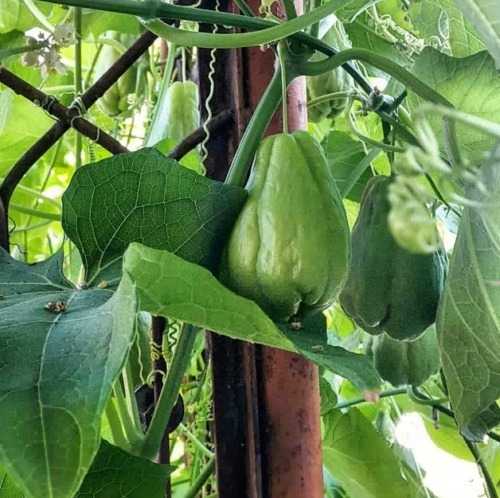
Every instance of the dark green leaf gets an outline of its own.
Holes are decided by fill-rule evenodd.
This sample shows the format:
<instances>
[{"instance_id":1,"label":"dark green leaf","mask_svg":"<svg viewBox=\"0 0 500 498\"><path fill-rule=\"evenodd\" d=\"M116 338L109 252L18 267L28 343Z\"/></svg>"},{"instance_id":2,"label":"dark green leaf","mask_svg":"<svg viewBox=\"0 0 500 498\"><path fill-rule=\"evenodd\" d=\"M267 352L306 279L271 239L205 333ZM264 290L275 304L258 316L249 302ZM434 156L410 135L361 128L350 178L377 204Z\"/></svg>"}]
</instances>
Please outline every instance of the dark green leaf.
<instances>
[{"instance_id":1,"label":"dark green leaf","mask_svg":"<svg viewBox=\"0 0 500 498\"><path fill-rule=\"evenodd\" d=\"M61 254L43 263L28 265L13 260L5 251L1 251L0 316L0 412L2 416L0 427L0 459L2 464L28 495L62 498L73 495L80 485L98 449L100 418L115 379L122 367L131 342L136 308L135 295L125 281L114 294L106 289L75 290L64 278L60 270Z\"/></svg>"},{"instance_id":2,"label":"dark green leaf","mask_svg":"<svg viewBox=\"0 0 500 498\"><path fill-rule=\"evenodd\" d=\"M278 328L262 310L253 302L235 294L218 282L210 272L199 266L188 262L171 253L153 249L134 243L126 251L124 261L124 272L135 284L140 302L140 309L212 330L229 337L270 346L301 354L312 361L352 380L361 391L379 389L380 380L369 360L364 356L351 353L341 348L326 345L326 325L324 316L320 314L304 322L302 331L293 330L289 325L282 325Z\"/></svg>"},{"instance_id":3,"label":"dark green leaf","mask_svg":"<svg viewBox=\"0 0 500 498\"><path fill-rule=\"evenodd\" d=\"M201 176L166 157L154 148L117 156L80 168L74 175L70 185L63 197L63 229L79 249L86 272L86 283L90 284L98 279L116 283L119 278L123 253L129 243L137 241L151 247L168 250L188 260L213 269L216 265L227 236L247 195L244 189L228 186Z\"/></svg>"},{"instance_id":4,"label":"dark green leaf","mask_svg":"<svg viewBox=\"0 0 500 498\"><path fill-rule=\"evenodd\" d=\"M110 444L102 439L98 453L75 498L162 498L165 494L166 483L168 475L176 468L168 465L159 465L147 460L130 455L119 448Z\"/></svg>"},{"instance_id":5,"label":"dark green leaf","mask_svg":"<svg viewBox=\"0 0 500 498\"><path fill-rule=\"evenodd\" d=\"M461 434L469 440L475 442L484 442L485 437L488 432L499 424L500 424L500 407L495 402L470 422L465 428L461 430Z\"/></svg>"},{"instance_id":6,"label":"dark green leaf","mask_svg":"<svg viewBox=\"0 0 500 498\"><path fill-rule=\"evenodd\" d=\"M340 192L342 192L356 167L366 156L363 145L361 142L352 139L347 133L336 131L332 131L325 139L323 146L327 159L338 188ZM371 169L367 168L357 180L353 187L348 193L347 198L356 202L360 202L362 193L367 182L373 175Z\"/></svg>"}]
</instances>

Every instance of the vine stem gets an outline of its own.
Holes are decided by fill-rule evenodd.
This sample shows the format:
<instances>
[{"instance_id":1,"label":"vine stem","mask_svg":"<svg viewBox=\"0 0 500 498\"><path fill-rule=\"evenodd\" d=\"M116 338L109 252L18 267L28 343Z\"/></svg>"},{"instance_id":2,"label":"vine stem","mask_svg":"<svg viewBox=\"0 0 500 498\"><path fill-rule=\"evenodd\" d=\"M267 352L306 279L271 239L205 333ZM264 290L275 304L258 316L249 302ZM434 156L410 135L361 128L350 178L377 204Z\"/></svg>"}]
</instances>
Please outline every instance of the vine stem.
<instances>
[{"instance_id":1,"label":"vine stem","mask_svg":"<svg viewBox=\"0 0 500 498\"><path fill-rule=\"evenodd\" d=\"M362 404L367 402L365 399L360 397L361 398L356 398L340 403L335 406L335 409L342 409L347 408L358 405L358 404ZM380 393L379 398L380 399L397 395L406 394L408 388L404 387L402 388L397 388L388 390Z\"/></svg>"},{"instance_id":2,"label":"vine stem","mask_svg":"<svg viewBox=\"0 0 500 498\"><path fill-rule=\"evenodd\" d=\"M198 494L198 493L209 478L212 474L215 468L215 462L216 464L215 456L213 456L199 475L191 487L183 496L183 498L195 498Z\"/></svg>"},{"instance_id":3,"label":"vine stem","mask_svg":"<svg viewBox=\"0 0 500 498\"><path fill-rule=\"evenodd\" d=\"M179 336L178 342L172 358L172 361L165 378L163 387L150 425L143 442L141 442L138 452L142 457L152 459L155 457L162 440L167 422L178 397L180 387L183 376L191 357L192 349L199 329L189 324L184 324Z\"/></svg>"},{"instance_id":4,"label":"vine stem","mask_svg":"<svg viewBox=\"0 0 500 498\"><path fill-rule=\"evenodd\" d=\"M230 185L243 186L252 162L254 154L257 149L261 139L282 97L282 74L281 69L278 65L276 70L259 103L252 116L239 145L228 173L225 183Z\"/></svg>"},{"instance_id":5,"label":"vine stem","mask_svg":"<svg viewBox=\"0 0 500 498\"><path fill-rule=\"evenodd\" d=\"M499 498L496 488L495 484L492 478L476 445L467 439L468 438L463 437L463 439L473 456L483 476L484 481L488 498Z\"/></svg>"},{"instance_id":6,"label":"vine stem","mask_svg":"<svg viewBox=\"0 0 500 498\"><path fill-rule=\"evenodd\" d=\"M167 43L168 50L166 64L161 85L160 88L157 102L154 109L151 121L144 140L144 147L152 146L164 138L163 134L165 130L165 125L164 121L165 117L165 110L168 92L173 71L175 60L176 50L177 48L175 44L168 42Z\"/></svg>"},{"instance_id":7,"label":"vine stem","mask_svg":"<svg viewBox=\"0 0 500 498\"><path fill-rule=\"evenodd\" d=\"M73 14L73 19L75 27L76 42L74 52L75 57L74 80L74 85L75 97L79 98L83 92L82 63L82 44L81 40L82 26L82 12L81 8L75 8ZM76 131L75 136L75 167L78 168L82 166L82 135Z\"/></svg>"},{"instance_id":8,"label":"vine stem","mask_svg":"<svg viewBox=\"0 0 500 498\"><path fill-rule=\"evenodd\" d=\"M41 0L47 2L82 7L113 12L119 12L139 16L147 29L173 43L184 46L196 46L200 48L240 48L268 44L295 34L349 4L353 0L331 0L305 14L283 23L278 23L257 18L202 9L172 5L156 1L141 2L133 0L80 0ZM158 20L158 18L178 19L261 30L253 33L227 34L202 33L192 32L172 27Z\"/></svg>"},{"instance_id":9,"label":"vine stem","mask_svg":"<svg viewBox=\"0 0 500 498\"><path fill-rule=\"evenodd\" d=\"M281 88L282 98L281 96L282 104L282 119L283 133L288 134L288 123L287 100L287 90L288 84L287 77L286 56L287 58L286 41L280 41L278 45L278 54L279 62L281 70ZM284 0L285 5L289 4L288 0ZM293 1L292 3L293 9L294 7Z\"/></svg>"},{"instance_id":10,"label":"vine stem","mask_svg":"<svg viewBox=\"0 0 500 498\"><path fill-rule=\"evenodd\" d=\"M365 49L347 49L337 54L317 62L304 62L296 64L296 69L298 74L310 76L319 75L332 70L350 61L357 60L367 63L387 73L412 90L418 95L428 101L448 107L454 107L451 103L441 95L408 71L391 60L387 58Z\"/></svg>"},{"instance_id":11,"label":"vine stem","mask_svg":"<svg viewBox=\"0 0 500 498\"><path fill-rule=\"evenodd\" d=\"M500 140L500 126L496 123L460 111L454 108L451 108L447 106L427 104L422 104L414 114L415 120L422 119L425 115L433 114L449 118L453 120L461 122L493 137L498 140Z\"/></svg>"}]
</instances>

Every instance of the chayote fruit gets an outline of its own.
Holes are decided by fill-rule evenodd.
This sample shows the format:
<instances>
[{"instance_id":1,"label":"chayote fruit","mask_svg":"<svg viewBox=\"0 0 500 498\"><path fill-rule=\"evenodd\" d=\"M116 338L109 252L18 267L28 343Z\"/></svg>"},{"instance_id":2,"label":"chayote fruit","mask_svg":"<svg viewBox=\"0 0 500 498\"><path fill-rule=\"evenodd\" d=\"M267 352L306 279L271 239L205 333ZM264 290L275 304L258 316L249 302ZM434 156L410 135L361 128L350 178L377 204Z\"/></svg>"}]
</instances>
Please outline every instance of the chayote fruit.
<instances>
[{"instance_id":1,"label":"chayote fruit","mask_svg":"<svg viewBox=\"0 0 500 498\"><path fill-rule=\"evenodd\" d=\"M274 321L287 321L291 318L301 318L307 314L325 309L333 303L345 282L350 255L349 229L343 204L320 145L308 132L298 131L291 134L278 134L264 140L257 151L248 185L249 196L237 220L224 253L221 269L221 280L234 291L257 302Z\"/></svg>"},{"instance_id":2,"label":"chayote fruit","mask_svg":"<svg viewBox=\"0 0 500 498\"><path fill-rule=\"evenodd\" d=\"M395 386L408 385L418 386L422 384L432 375L438 372L440 365L440 356L435 327L433 324L419 337L413 341L400 341L392 338L385 333L374 337L371 347L371 352L374 364L381 377Z\"/></svg>"},{"instance_id":3,"label":"chayote fruit","mask_svg":"<svg viewBox=\"0 0 500 498\"><path fill-rule=\"evenodd\" d=\"M111 117L127 117L131 115L130 95L133 95L140 86L137 81L139 77L138 65L136 63L126 71L109 89L97 102L98 107L107 115ZM97 60L94 72L94 82L103 75L122 54L116 47L106 44L104 44ZM136 39L134 36L113 31L107 31L106 37L117 41L127 49Z\"/></svg>"},{"instance_id":4,"label":"chayote fruit","mask_svg":"<svg viewBox=\"0 0 500 498\"><path fill-rule=\"evenodd\" d=\"M347 92L351 89L353 82L352 78L341 66L335 69L317 76L311 76L307 77L307 83L308 101L331 93ZM347 97L342 96L308 108L308 119L312 122L319 122L326 118L334 118L341 114L345 108L347 103ZM351 48L349 40L341 22L335 18L332 25L321 39L325 43L329 45L337 51L345 50ZM326 59L325 55L317 52L311 59L312 62Z\"/></svg>"},{"instance_id":5,"label":"chayote fruit","mask_svg":"<svg viewBox=\"0 0 500 498\"><path fill-rule=\"evenodd\" d=\"M408 252L397 244L389 230L388 221L390 206L388 199L388 190L393 179L383 176L376 176L367 183L361 202L360 211L352 232L352 255L347 282L340 296L340 303L347 314L363 329L373 335L385 332L394 339L405 340L413 340L423 333L435 320L438 303L443 289L448 264L446 252L442 246L434 253L422 255Z\"/></svg>"}]
</instances>

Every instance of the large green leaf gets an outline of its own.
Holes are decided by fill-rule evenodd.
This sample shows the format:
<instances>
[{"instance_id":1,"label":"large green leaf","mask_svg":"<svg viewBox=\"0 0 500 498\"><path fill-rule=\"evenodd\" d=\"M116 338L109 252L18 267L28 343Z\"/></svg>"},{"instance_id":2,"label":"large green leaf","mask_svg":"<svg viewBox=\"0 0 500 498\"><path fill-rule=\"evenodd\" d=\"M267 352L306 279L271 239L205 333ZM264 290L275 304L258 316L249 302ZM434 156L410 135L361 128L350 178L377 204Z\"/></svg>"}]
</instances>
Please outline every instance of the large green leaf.
<instances>
[{"instance_id":1,"label":"large green leaf","mask_svg":"<svg viewBox=\"0 0 500 498\"><path fill-rule=\"evenodd\" d=\"M456 4L461 11L463 15L476 30L479 37L484 43L492 56L496 62L498 68L500 65L500 12L499 5L497 0L456 0Z\"/></svg>"},{"instance_id":2,"label":"large green leaf","mask_svg":"<svg viewBox=\"0 0 500 498\"><path fill-rule=\"evenodd\" d=\"M0 426L0 462L29 496L54 498L71 496L77 491L98 449L101 415L115 379L121 369L132 339L136 305L135 295L125 281L114 294L106 289L75 290L64 278L61 272L62 257L60 253L43 263L29 265L13 260L5 251L1 251L0 314L0 408L2 419ZM61 313L54 310L55 303L59 303Z\"/></svg>"},{"instance_id":3,"label":"large green leaf","mask_svg":"<svg viewBox=\"0 0 500 498\"><path fill-rule=\"evenodd\" d=\"M119 448L110 444L102 439L98 453L75 498L162 498L165 494L166 482L169 474L176 468L168 465L159 465L147 460L130 455Z\"/></svg>"},{"instance_id":4,"label":"large green leaf","mask_svg":"<svg viewBox=\"0 0 500 498\"><path fill-rule=\"evenodd\" d=\"M482 52L472 56L460 59L450 57L427 46L417 59L411 71L415 75L432 88L444 96L459 110L496 122L500 122L500 79L494 63L487 52ZM476 155L481 154L492 146L491 139L463 124L457 124L457 131L458 143L467 151ZM423 101L411 92L407 100L410 109L414 109ZM435 133L440 136L441 132L441 120L437 117L432 117L430 122Z\"/></svg>"},{"instance_id":5,"label":"large green leaf","mask_svg":"<svg viewBox=\"0 0 500 498\"><path fill-rule=\"evenodd\" d=\"M0 33L5 33L15 29L26 31L40 24L22 0L0 0ZM52 9L52 5L41 2L35 1L33 2L39 10L45 15L49 15Z\"/></svg>"},{"instance_id":6,"label":"large green leaf","mask_svg":"<svg viewBox=\"0 0 500 498\"><path fill-rule=\"evenodd\" d=\"M449 30L449 39L451 55L455 57L466 57L484 50L484 46L474 29L469 25L458 8L455 0L425 0L424 3L434 5L440 8L447 14Z\"/></svg>"},{"instance_id":7,"label":"large green leaf","mask_svg":"<svg viewBox=\"0 0 500 498\"><path fill-rule=\"evenodd\" d=\"M156 149L148 148L132 153L115 156L81 168L74 175L70 185L63 197L63 227L66 233L79 249L86 272L85 281L90 284L98 279L115 284L119 278L123 253L129 243L137 241L149 246L173 252L188 260L210 268L214 268L226 239L247 195L244 189L231 187L199 175L181 166L175 161L167 158Z\"/></svg>"},{"instance_id":8,"label":"large green leaf","mask_svg":"<svg viewBox=\"0 0 500 498\"><path fill-rule=\"evenodd\" d=\"M365 356L351 353L341 348L328 345L326 341L326 323L324 317L320 315L304 323L304 330L297 331L286 325L276 326L266 314L253 302L235 294L218 282L209 271L197 265L188 262L171 253L150 248L135 243L130 245L125 254L124 263L124 273L135 284L139 300L140 310L190 323L197 326L209 329L232 338L244 340L299 353L312 361L352 380L360 390L373 390L379 388L380 380L369 360Z\"/></svg>"},{"instance_id":9,"label":"large green leaf","mask_svg":"<svg viewBox=\"0 0 500 498\"><path fill-rule=\"evenodd\" d=\"M498 208L500 189L500 165L497 161L482 166L484 184L490 189L485 193L474 187L466 189L466 194L477 204L465 207L458 234L443 297L438 311L437 328L444 371L451 401L455 410L456 418L460 429L465 429L471 423L473 432L477 433L477 420L500 396L500 218ZM491 419L487 423L491 428Z\"/></svg>"},{"instance_id":10,"label":"large green leaf","mask_svg":"<svg viewBox=\"0 0 500 498\"><path fill-rule=\"evenodd\" d=\"M337 410L329 411L323 419L325 423L325 435L323 441L323 461L325 466L346 491L348 495L357 498L401 498L410 496L410 492L407 482L402 478L398 461L395 455L370 422L356 408L352 408L344 414Z\"/></svg>"}]
</instances>

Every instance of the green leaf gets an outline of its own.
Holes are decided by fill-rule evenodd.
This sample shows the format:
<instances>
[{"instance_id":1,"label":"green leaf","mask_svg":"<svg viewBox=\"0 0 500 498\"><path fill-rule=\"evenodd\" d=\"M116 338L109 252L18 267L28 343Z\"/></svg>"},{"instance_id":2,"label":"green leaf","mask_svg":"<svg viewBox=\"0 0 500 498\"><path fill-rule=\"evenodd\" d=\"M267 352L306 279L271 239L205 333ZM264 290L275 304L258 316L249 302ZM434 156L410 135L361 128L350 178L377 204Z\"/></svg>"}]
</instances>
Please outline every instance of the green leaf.
<instances>
[{"instance_id":1,"label":"green leaf","mask_svg":"<svg viewBox=\"0 0 500 498\"><path fill-rule=\"evenodd\" d=\"M42 110L29 101L20 96L16 95L10 89L5 89L0 92L0 175L4 176L24 152L28 149L46 132L53 122Z\"/></svg>"},{"instance_id":2,"label":"green leaf","mask_svg":"<svg viewBox=\"0 0 500 498\"><path fill-rule=\"evenodd\" d=\"M416 29L420 37L428 40L432 37L436 37L442 43L447 41L449 44L449 22L448 17L441 7L432 1L420 2L411 2L409 10L409 14L413 25Z\"/></svg>"},{"instance_id":3,"label":"green leaf","mask_svg":"<svg viewBox=\"0 0 500 498\"><path fill-rule=\"evenodd\" d=\"M25 498L26 495L22 492L15 482L6 472L1 466L0 469L0 496L3 498Z\"/></svg>"},{"instance_id":4,"label":"green leaf","mask_svg":"<svg viewBox=\"0 0 500 498\"><path fill-rule=\"evenodd\" d=\"M450 55L457 57L466 57L484 50L484 46L477 34L464 18L457 6L454 0L427 0L423 3L426 3L437 6L447 14L448 19L449 31Z\"/></svg>"},{"instance_id":5,"label":"green leaf","mask_svg":"<svg viewBox=\"0 0 500 498\"><path fill-rule=\"evenodd\" d=\"M135 295L125 279L114 295L107 289L75 290L64 278L61 271L62 253L42 263L29 265L13 260L5 251L1 251L0 314L0 412L2 416L0 427L0 462L28 495L55 498L71 496L77 491L98 449L101 415L115 379L122 367L132 339L136 303ZM62 312L49 311L50 303L58 303L66 305L66 310Z\"/></svg>"},{"instance_id":6,"label":"green leaf","mask_svg":"<svg viewBox=\"0 0 500 498\"><path fill-rule=\"evenodd\" d=\"M496 62L497 67L500 67L500 12L499 5L497 0L456 0L456 3L463 15L476 30L479 37L485 45Z\"/></svg>"},{"instance_id":7,"label":"green leaf","mask_svg":"<svg viewBox=\"0 0 500 498\"><path fill-rule=\"evenodd\" d=\"M400 498L409 496L409 490L408 485L401 476L398 461L389 447L368 420L356 408L352 408L344 414L337 410L331 411L323 418L326 428L323 443L323 461L325 466L350 496L358 498Z\"/></svg>"},{"instance_id":8,"label":"green leaf","mask_svg":"<svg viewBox=\"0 0 500 498\"><path fill-rule=\"evenodd\" d=\"M90 284L98 279L113 283L118 281L121 270L122 256L129 243L137 241L149 246L173 252L190 261L213 269L217 264L223 245L247 195L246 190L236 187L231 187L199 175L179 165L176 161L167 158L156 149L150 148L109 158L81 168L75 174L63 198L63 209L62 224L66 233L79 249L85 269L85 282Z\"/></svg>"},{"instance_id":9,"label":"green leaf","mask_svg":"<svg viewBox=\"0 0 500 498\"><path fill-rule=\"evenodd\" d=\"M169 252L152 249L135 243L130 245L125 254L124 263L124 274L128 275L136 287L140 303L140 309L212 330L232 338L261 344L301 354L312 361L352 380L360 390L373 390L379 388L380 380L369 360L362 355L354 354L340 348L331 346L326 343L326 323L323 315L319 314L304 323L301 331L294 330L287 324L275 325L271 320L254 302L235 294L218 282L210 272L199 266L188 262Z\"/></svg>"},{"instance_id":10,"label":"green leaf","mask_svg":"<svg viewBox=\"0 0 500 498\"><path fill-rule=\"evenodd\" d=\"M110 444L102 439L98 453L75 498L140 498L149 497L154 498L164 496L168 476L176 468L168 465L158 465L148 460L130 455L119 448Z\"/></svg>"},{"instance_id":11,"label":"green leaf","mask_svg":"<svg viewBox=\"0 0 500 498\"><path fill-rule=\"evenodd\" d=\"M346 23L351 22L359 15L370 7L378 2L380 0L352 0L348 4L342 7L335 12L335 15L341 20Z\"/></svg>"},{"instance_id":12,"label":"green leaf","mask_svg":"<svg viewBox=\"0 0 500 498\"><path fill-rule=\"evenodd\" d=\"M0 0L0 33L6 33L17 28L17 23L20 9L19 0Z\"/></svg>"},{"instance_id":13,"label":"green leaf","mask_svg":"<svg viewBox=\"0 0 500 498\"><path fill-rule=\"evenodd\" d=\"M469 187L465 193L476 203L464 209L447 280L438 312L437 329L444 372L450 397L459 428L464 429L500 398L500 218L497 204L500 191L500 163L491 161L482 166L483 182L490 189L482 194L479 188Z\"/></svg>"},{"instance_id":14,"label":"green leaf","mask_svg":"<svg viewBox=\"0 0 500 498\"><path fill-rule=\"evenodd\" d=\"M483 442L487 432L496 427L500 422L500 406L495 402L471 421L465 428L461 430L461 434L468 439L474 442Z\"/></svg>"},{"instance_id":15,"label":"green leaf","mask_svg":"<svg viewBox=\"0 0 500 498\"><path fill-rule=\"evenodd\" d=\"M403 66L408 66L411 61L403 56L396 48L395 44L390 42L374 31L374 28L369 25L374 23L370 16L363 14L353 22L344 26L351 42L354 47L367 49L390 59ZM387 79L387 74L382 71L375 68L367 64L366 69L370 75L381 77Z\"/></svg>"},{"instance_id":16,"label":"green leaf","mask_svg":"<svg viewBox=\"0 0 500 498\"><path fill-rule=\"evenodd\" d=\"M457 109L494 122L500 122L500 80L493 61L486 51L466 58L458 59L446 55L428 46L421 53L411 71L415 75L450 101ZM465 151L478 155L491 148L493 144L491 139L463 124L457 124L457 132L458 142ZM423 101L410 91L407 101L410 109L414 109ZM441 120L437 117L431 117L430 122L435 134L441 137Z\"/></svg>"},{"instance_id":17,"label":"green leaf","mask_svg":"<svg viewBox=\"0 0 500 498\"><path fill-rule=\"evenodd\" d=\"M352 139L346 132L332 131L325 139L323 146L328 162L339 191L342 193L345 187L357 165L366 157L362 143ZM361 174L350 191L347 196L348 199L359 203L365 186L368 181L373 175L371 169L367 168Z\"/></svg>"}]
</instances>

